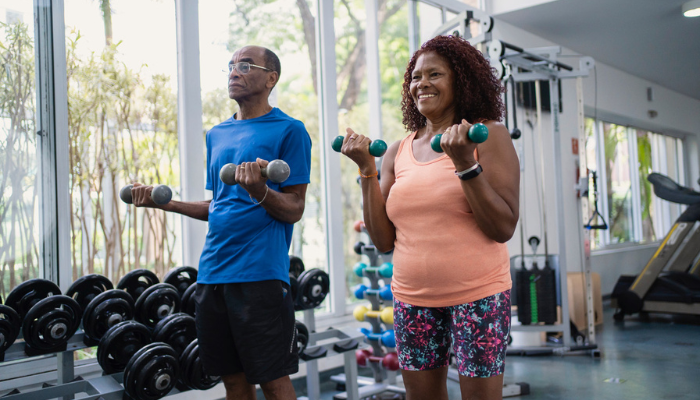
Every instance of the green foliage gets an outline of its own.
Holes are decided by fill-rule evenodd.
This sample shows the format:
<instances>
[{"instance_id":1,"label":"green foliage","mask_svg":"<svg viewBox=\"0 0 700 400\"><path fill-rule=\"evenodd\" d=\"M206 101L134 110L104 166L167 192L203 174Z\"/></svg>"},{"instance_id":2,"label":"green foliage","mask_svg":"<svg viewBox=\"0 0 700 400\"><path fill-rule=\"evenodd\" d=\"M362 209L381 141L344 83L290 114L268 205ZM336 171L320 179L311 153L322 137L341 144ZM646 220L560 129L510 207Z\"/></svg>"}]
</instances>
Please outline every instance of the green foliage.
<instances>
[{"instance_id":1,"label":"green foliage","mask_svg":"<svg viewBox=\"0 0 700 400\"><path fill-rule=\"evenodd\" d=\"M653 189L651 184L646 178L652 171L651 133L641 134L637 133L637 147L639 167L638 168L638 175L640 186L640 193L642 210L643 240L655 240L655 234L651 210L653 198Z\"/></svg>"},{"instance_id":2,"label":"green foliage","mask_svg":"<svg viewBox=\"0 0 700 400\"><path fill-rule=\"evenodd\" d=\"M38 222L35 218L38 204L37 156L37 139L35 121L34 88L35 62L33 48L33 40L26 24L18 22L10 24L0 23L3 34L0 38L0 62L3 66L0 70L0 295L4 297L10 289L20 282L38 276L39 256L37 244L38 240Z\"/></svg>"},{"instance_id":3,"label":"green foliage","mask_svg":"<svg viewBox=\"0 0 700 400\"><path fill-rule=\"evenodd\" d=\"M99 272L117 281L123 274L134 268L151 267L161 276L174 265L173 254L177 233L174 226L174 218L160 211L125 206L118 198L119 189L128 182L137 181L148 184L165 183L177 190L179 183L176 91L167 76L157 74L149 76L145 65L135 69L122 62L119 50L120 43L110 44L99 52L92 52L87 56L78 56L82 36L78 30L72 29L67 36L67 58L70 161L70 190L72 213L71 225L72 233L71 239L73 274L75 278L85 273Z\"/></svg>"}]
</instances>

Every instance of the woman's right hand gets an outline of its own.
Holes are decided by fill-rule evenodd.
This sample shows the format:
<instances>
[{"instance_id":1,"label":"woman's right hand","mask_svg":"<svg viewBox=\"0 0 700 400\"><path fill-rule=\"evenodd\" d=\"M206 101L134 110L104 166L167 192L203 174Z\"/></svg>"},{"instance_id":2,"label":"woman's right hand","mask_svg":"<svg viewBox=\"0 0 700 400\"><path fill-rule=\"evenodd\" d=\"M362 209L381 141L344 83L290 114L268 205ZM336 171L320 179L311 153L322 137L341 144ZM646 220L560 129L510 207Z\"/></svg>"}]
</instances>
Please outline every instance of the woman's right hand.
<instances>
[{"instance_id":1,"label":"woman's right hand","mask_svg":"<svg viewBox=\"0 0 700 400\"><path fill-rule=\"evenodd\" d=\"M350 127L346 129L347 134L344 139L341 149L341 153L345 155L357 164L362 175L373 175L376 171L375 157L370 154L369 149L372 140L366 136L355 133Z\"/></svg>"}]
</instances>

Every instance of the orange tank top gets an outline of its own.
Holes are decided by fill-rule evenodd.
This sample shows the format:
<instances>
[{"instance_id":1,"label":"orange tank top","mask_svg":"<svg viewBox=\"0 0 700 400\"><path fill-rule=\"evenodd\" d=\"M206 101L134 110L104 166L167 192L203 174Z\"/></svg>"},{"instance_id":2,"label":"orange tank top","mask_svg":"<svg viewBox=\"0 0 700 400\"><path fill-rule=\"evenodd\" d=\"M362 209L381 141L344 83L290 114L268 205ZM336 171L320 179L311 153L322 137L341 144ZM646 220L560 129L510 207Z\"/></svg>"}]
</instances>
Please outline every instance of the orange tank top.
<instances>
[{"instance_id":1,"label":"orange tank top","mask_svg":"<svg viewBox=\"0 0 700 400\"><path fill-rule=\"evenodd\" d=\"M488 238L477 225L475 218L454 171L454 165L446 154L428 162L418 162L413 155L414 132L402 140L394 162L395 182L390 190L386 205L387 214L397 230L393 256L394 270L392 281L392 292L399 301L413 305L428 307L446 307L475 301L512 288L507 245Z\"/></svg>"}]
</instances>

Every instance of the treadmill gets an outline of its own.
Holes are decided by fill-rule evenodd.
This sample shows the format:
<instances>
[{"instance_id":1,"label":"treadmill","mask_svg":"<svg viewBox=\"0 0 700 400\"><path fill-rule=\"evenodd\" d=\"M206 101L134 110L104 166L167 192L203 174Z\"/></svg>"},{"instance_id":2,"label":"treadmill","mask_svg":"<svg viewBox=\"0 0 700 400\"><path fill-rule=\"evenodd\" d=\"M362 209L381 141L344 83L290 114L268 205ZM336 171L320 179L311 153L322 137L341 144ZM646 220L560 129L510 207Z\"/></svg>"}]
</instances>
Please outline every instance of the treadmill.
<instances>
[{"instance_id":1,"label":"treadmill","mask_svg":"<svg viewBox=\"0 0 700 400\"><path fill-rule=\"evenodd\" d=\"M640 274L636 276L623 275L619 279L611 295L613 306L617 308L614 318L618 321L623 320L625 315L644 312L700 315L700 192L679 185L668 177L657 173L652 173L647 178L653 185L655 195L661 199L690 206L679 217Z\"/></svg>"}]
</instances>

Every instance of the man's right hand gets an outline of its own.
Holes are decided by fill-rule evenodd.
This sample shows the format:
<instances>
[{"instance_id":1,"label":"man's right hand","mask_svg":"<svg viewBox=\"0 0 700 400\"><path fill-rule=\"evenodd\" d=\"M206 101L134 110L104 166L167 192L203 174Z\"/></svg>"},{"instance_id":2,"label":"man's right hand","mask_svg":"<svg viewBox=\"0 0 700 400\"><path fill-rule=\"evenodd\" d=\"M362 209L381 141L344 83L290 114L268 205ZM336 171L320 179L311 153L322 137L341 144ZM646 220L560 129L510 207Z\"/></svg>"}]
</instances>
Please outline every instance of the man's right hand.
<instances>
[{"instance_id":1,"label":"man's right hand","mask_svg":"<svg viewBox=\"0 0 700 400\"><path fill-rule=\"evenodd\" d=\"M137 207L143 207L163 209L163 206L155 203L152 199L151 194L154 186L149 185L145 185L135 182L131 190L132 196L132 204Z\"/></svg>"}]
</instances>

